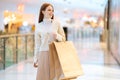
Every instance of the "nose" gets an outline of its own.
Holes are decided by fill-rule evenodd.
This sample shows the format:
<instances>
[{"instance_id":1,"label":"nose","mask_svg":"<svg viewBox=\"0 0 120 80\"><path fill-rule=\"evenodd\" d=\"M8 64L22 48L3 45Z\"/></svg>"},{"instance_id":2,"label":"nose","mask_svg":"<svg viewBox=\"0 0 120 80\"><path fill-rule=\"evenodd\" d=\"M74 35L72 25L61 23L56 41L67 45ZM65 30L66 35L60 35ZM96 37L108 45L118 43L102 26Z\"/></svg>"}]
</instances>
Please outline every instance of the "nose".
<instances>
[{"instance_id":1,"label":"nose","mask_svg":"<svg viewBox=\"0 0 120 80\"><path fill-rule=\"evenodd\" d=\"M50 15L53 15L53 11L50 11Z\"/></svg>"},{"instance_id":2,"label":"nose","mask_svg":"<svg viewBox=\"0 0 120 80\"><path fill-rule=\"evenodd\" d=\"M51 13L53 13L52 9L50 12Z\"/></svg>"}]
</instances>

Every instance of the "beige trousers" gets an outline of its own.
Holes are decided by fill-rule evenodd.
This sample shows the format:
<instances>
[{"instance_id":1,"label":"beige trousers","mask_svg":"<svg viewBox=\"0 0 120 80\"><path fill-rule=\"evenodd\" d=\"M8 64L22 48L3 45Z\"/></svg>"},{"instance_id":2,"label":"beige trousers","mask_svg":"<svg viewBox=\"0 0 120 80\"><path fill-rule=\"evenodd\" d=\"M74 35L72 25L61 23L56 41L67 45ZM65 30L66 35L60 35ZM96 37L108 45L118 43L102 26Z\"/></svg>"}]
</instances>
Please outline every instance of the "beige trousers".
<instances>
[{"instance_id":1,"label":"beige trousers","mask_svg":"<svg viewBox=\"0 0 120 80\"><path fill-rule=\"evenodd\" d=\"M41 51L39 55L38 62L38 67L36 80L50 80L50 70L49 57L49 51Z\"/></svg>"}]
</instances>

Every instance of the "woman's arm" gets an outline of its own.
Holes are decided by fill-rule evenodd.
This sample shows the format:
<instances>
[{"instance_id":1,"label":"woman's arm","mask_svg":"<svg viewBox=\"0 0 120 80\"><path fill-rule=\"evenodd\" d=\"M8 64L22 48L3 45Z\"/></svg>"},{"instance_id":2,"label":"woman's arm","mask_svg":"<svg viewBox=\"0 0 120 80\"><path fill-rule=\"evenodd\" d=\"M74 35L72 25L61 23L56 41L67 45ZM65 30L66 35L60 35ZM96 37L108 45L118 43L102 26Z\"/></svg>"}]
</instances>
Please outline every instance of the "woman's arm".
<instances>
[{"instance_id":1,"label":"woman's arm","mask_svg":"<svg viewBox=\"0 0 120 80\"><path fill-rule=\"evenodd\" d=\"M59 22L57 22L57 28L58 26L57 30L58 28L57 33L56 39L59 41L65 41L66 40L65 33Z\"/></svg>"},{"instance_id":2,"label":"woman's arm","mask_svg":"<svg viewBox=\"0 0 120 80\"><path fill-rule=\"evenodd\" d=\"M38 59L39 54L38 56L39 53L39 49L41 44L41 37L40 33L37 32L37 30L35 30L34 38L35 40L34 53L34 63L37 63Z\"/></svg>"}]
</instances>

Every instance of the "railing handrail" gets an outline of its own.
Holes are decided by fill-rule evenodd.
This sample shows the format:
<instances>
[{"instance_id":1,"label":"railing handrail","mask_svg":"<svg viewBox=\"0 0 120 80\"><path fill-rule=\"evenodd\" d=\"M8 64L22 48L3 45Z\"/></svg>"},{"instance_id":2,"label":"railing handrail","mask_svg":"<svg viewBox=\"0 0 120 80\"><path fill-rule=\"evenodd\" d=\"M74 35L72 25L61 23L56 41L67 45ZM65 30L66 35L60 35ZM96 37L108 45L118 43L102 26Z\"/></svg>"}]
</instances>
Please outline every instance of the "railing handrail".
<instances>
[{"instance_id":1,"label":"railing handrail","mask_svg":"<svg viewBox=\"0 0 120 80\"><path fill-rule=\"evenodd\" d=\"M30 43L27 43L32 41L33 43L33 45L31 46L34 46L34 33L27 33L25 34L14 34L0 35L0 39L1 41L0 45L0 49L2 52L1 51L0 56L2 53L2 59L0 60L3 60L2 65L3 65L3 69L7 68L6 67L6 61L7 57L6 59L7 49L6 48L10 47L8 46L7 45L7 40L9 43L12 41L9 42L9 39L14 38L14 43L15 43L13 47L12 48L12 53L14 53L14 56L10 59L14 58L13 64L14 63L18 63L19 61L18 56L19 58L18 51L21 50L19 49L23 47L18 47L19 43L18 45L18 42L23 42L24 40L23 46L24 44L24 48L22 49L24 49L22 53L23 53L25 59L29 58L28 57L28 48L29 50L28 45ZM32 53L34 53L34 48L32 47ZM12 45L12 44L9 45L13 46ZM31 40L29 40L30 38ZM14 48L14 52L13 50ZM10 53L9 51L8 53ZM29 37L30 36L32 37Z\"/></svg>"},{"instance_id":2,"label":"railing handrail","mask_svg":"<svg viewBox=\"0 0 120 80\"><path fill-rule=\"evenodd\" d=\"M25 34L10 34L4 35L0 35L0 38L5 38L10 37L14 37L19 36L17 37L24 36L34 35L34 33L27 33Z\"/></svg>"}]
</instances>

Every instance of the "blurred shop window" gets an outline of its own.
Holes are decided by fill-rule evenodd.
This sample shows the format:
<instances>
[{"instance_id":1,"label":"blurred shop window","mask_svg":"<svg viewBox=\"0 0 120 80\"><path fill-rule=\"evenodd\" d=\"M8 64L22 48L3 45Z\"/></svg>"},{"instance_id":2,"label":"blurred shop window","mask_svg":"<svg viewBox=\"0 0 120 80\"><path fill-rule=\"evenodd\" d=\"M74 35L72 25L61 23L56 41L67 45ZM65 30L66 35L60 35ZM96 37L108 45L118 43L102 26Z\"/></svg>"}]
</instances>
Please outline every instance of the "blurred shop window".
<instances>
[{"instance_id":1,"label":"blurred shop window","mask_svg":"<svg viewBox=\"0 0 120 80\"><path fill-rule=\"evenodd\" d=\"M32 31L32 27L30 25L29 26L27 22L23 22L23 24L19 29L19 33L23 34L26 33L30 33Z\"/></svg>"},{"instance_id":2,"label":"blurred shop window","mask_svg":"<svg viewBox=\"0 0 120 80\"><path fill-rule=\"evenodd\" d=\"M18 29L17 24L12 24L10 28L11 28L10 31L11 29L11 33L17 33L18 31Z\"/></svg>"},{"instance_id":3,"label":"blurred shop window","mask_svg":"<svg viewBox=\"0 0 120 80\"><path fill-rule=\"evenodd\" d=\"M31 31L31 26L21 26L19 29L19 33L23 33L21 34L26 33L30 33Z\"/></svg>"},{"instance_id":4,"label":"blurred shop window","mask_svg":"<svg viewBox=\"0 0 120 80\"><path fill-rule=\"evenodd\" d=\"M8 24L5 24L4 27L5 28L5 32L8 32Z\"/></svg>"},{"instance_id":5,"label":"blurred shop window","mask_svg":"<svg viewBox=\"0 0 120 80\"><path fill-rule=\"evenodd\" d=\"M18 12L14 12L6 10L4 12L4 32L8 34L21 33L35 32L34 31L34 26L35 28L34 24L34 20L35 16L32 14L20 13L24 11L24 4L19 4L18 7Z\"/></svg>"}]
</instances>

